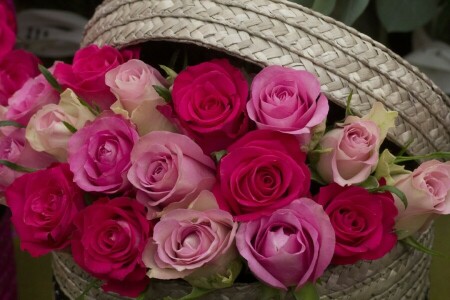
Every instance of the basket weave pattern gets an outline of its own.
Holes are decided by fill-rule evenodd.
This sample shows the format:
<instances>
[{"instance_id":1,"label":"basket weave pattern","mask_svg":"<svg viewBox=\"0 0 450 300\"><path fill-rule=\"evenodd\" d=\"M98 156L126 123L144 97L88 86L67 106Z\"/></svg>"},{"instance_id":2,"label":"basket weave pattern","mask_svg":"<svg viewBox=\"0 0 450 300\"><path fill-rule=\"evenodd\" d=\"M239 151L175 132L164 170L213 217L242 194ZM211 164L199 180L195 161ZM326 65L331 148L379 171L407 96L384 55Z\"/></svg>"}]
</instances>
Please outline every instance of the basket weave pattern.
<instances>
[{"instance_id":1,"label":"basket weave pattern","mask_svg":"<svg viewBox=\"0 0 450 300\"><path fill-rule=\"evenodd\" d=\"M389 109L398 111L400 115L396 128L389 134L390 140L402 146L411 139L415 139L410 148L412 154L421 154L441 150L450 150L450 99L416 68L412 66L383 46L364 35L334 20L297 5L281 0L165 0L152 1L131 0L106 1L98 10L87 26L83 43L109 44L119 47L149 41L163 40L195 44L219 50L262 66L276 64L310 71L317 75L329 99L345 107L346 96L353 90L352 108L357 115L366 114L374 101L383 102Z\"/></svg>"}]
</instances>

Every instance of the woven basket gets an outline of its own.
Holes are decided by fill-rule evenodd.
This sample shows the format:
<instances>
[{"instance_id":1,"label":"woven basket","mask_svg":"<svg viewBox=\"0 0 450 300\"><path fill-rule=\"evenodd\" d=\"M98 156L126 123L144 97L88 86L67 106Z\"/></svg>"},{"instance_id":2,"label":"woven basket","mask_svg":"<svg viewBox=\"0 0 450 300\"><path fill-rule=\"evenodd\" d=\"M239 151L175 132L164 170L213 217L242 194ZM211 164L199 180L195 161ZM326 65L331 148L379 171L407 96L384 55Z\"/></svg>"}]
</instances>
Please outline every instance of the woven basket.
<instances>
[{"instance_id":1,"label":"woven basket","mask_svg":"<svg viewBox=\"0 0 450 300\"><path fill-rule=\"evenodd\" d=\"M283 65L298 69L305 69L317 75L328 98L337 105L344 107L347 96L353 89L352 109L358 116L367 113L375 101L383 102L387 108L400 112L396 127L388 136L393 143L401 146L414 139L408 151L412 154L422 154L437 151L450 151L450 99L422 73L386 48L368 37L334 20L284 0L106 0L97 10L94 16L87 25L83 45L94 43L100 45L108 44L118 47L147 43L157 48L162 43L174 43L195 45L231 56L258 66ZM323 277L319 289L322 299L426 299L428 287L428 272L430 257L397 245L391 252L380 260L330 268ZM53 264L56 279L64 292L72 299L79 295L91 280L89 276L77 267L69 254L55 253ZM203 299L260 299L260 284L240 284L208 295ZM152 281L148 299L161 299L165 296L179 297L188 293L189 287L181 281ZM90 294L93 299L117 299L116 295L102 293L94 289ZM431 229L419 237L425 245L431 246L433 234Z\"/></svg>"}]
</instances>

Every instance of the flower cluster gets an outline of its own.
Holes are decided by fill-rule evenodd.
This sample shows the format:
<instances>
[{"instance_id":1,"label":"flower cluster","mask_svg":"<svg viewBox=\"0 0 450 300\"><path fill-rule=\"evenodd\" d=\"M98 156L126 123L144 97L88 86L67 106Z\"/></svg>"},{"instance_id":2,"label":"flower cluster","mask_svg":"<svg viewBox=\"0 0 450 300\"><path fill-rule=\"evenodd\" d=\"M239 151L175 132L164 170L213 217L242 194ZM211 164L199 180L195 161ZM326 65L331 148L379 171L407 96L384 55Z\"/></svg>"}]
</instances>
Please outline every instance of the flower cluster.
<instances>
[{"instance_id":1,"label":"flower cluster","mask_svg":"<svg viewBox=\"0 0 450 300\"><path fill-rule=\"evenodd\" d=\"M89 46L78 51L72 64L58 63L41 75L32 77L13 94L8 94L2 120L22 128L3 127L0 142L2 160L9 163L1 167L0 187L4 190L23 249L37 257L54 250L69 249L78 265L103 282L103 289L136 298L153 278L164 280L183 279L200 289L217 289L231 286L245 263L256 278L273 288L298 291L307 284L316 282L329 266L381 258L395 246L398 240L423 229L437 215L450 213L450 164L434 160L425 162L412 172L406 170L398 163L402 160L381 147L397 115L376 102L367 115L360 117L349 115L341 122L326 126L329 104L316 77L311 73L278 66L266 67L249 81L241 70L223 58L188 67L179 73L163 66L167 79L155 68L138 59L138 49L117 50L111 47Z\"/></svg>"}]
</instances>

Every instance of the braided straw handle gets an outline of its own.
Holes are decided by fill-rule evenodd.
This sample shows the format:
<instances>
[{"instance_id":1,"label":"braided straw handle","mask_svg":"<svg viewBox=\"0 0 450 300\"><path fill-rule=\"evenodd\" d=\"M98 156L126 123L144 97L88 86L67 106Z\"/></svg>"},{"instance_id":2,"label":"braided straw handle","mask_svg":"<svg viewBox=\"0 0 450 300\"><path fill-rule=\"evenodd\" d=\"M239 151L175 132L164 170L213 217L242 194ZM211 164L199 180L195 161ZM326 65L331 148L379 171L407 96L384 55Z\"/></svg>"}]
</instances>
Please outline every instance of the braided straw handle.
<instances>
[{"instance_id":1,"label":"braided straw handle","mask_svg":"<svg viewBox=\"0 0 450 300\"><path fill-rule=\"evenodd\" d=\"M349 92L353 89L352 109L358 115L366 114L375 101L383 102L387 108L400 112L396 127L389 134L389 139L401 147L414 138L409 150L413 154L422 154L437 151L450 151L450 99L422 73L382 45L342 23L285 0L108 0L100 6L86 28L83 45L94 43L101 45L108 44L119 47L151 41L168 41L198 45L223 52L235 57L263 66L277 64L310 71L318 75L323 90L330 100L343 107Z\"/></svg>"}]
</instances>

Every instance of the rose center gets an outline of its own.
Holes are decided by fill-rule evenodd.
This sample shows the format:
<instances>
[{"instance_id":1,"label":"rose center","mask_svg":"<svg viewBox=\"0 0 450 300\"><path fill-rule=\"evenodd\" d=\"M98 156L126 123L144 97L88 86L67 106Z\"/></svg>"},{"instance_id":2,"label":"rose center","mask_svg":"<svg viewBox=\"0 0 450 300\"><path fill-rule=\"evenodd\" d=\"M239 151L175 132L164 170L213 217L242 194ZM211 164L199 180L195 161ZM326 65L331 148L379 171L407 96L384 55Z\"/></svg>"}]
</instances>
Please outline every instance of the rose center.
<instances>
[{"instance_id":1,"label":"rose center","mask_svg":"<svg viewBox=\"0 0 450 300\"><path fill-rule=\"evenodd\" d=\"M117 146L117 142L113 140L108 140L99 146L97 153L97 160L102 163L111 163L115 161L117 152L116 150Z\"/></svg>"},{"instance_id":2,"label":"rose center","mask_svg":"<svg viewBox=\"0 0 450 300\"><path fill-rule=\"evenodd\" d=\"M358 232L363 231L365 228L365 221L357 212L346 209L340 209L339 211L341 224L345 227L353 231Z\"/></svg>"}]
</instances>

